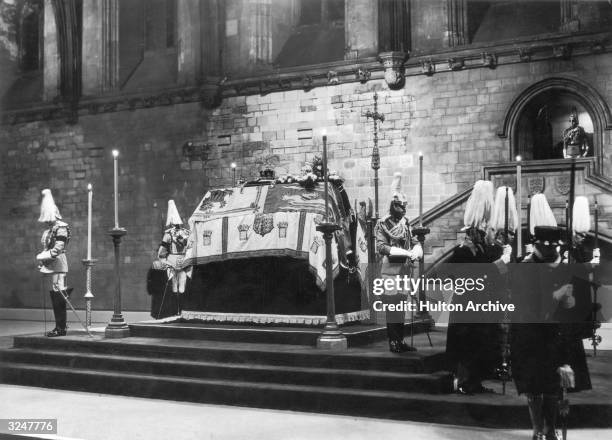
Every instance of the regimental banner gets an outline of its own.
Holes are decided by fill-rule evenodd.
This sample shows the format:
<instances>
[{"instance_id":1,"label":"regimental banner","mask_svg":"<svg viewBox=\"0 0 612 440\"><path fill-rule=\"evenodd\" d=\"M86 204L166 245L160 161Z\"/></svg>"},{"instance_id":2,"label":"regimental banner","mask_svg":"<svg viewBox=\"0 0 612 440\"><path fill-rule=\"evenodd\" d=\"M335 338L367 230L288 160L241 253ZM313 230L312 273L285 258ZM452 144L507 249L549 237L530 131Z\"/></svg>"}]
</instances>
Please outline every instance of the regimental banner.
<instances>
[{"instance_id":1,"label":"regimental banner","mask_svg":"<svg viewBox=\"0 0 612 440\"><path fill-rule=\"evenodd\" d=\"M307 190L296 184L269 185L215 190L207 193L198 206L189 220L190 234L184 266L194 265L230 259L270 256L284 256L308 260L310 270L315 275L318 286L324 290L326 274L324 263L326 259L323 235L315 228L325 217L325 205L323 185L319 185L312 190ZM329 219L341 225L345 225L338 207L336 190L330 184L329 211ZM357 251L362 262L367 262L367 249L363 249L364 233L358 225L357 244ZM335 277L339 271L338 244L335 236L332 242L333 272ZM348 228L344 233L349 234Z\"/></svg>"}]
</instances>

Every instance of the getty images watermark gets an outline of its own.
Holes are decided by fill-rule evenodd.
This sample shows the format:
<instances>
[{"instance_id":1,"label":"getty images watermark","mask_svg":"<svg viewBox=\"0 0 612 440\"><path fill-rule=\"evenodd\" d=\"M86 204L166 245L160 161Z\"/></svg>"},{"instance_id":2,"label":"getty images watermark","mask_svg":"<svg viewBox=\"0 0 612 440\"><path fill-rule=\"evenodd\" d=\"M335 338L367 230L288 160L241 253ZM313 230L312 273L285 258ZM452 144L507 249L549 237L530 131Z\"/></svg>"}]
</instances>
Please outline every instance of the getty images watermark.
<instances>
[{"instance_id":1,"label":"getty images watermark","mask_svg":"<svg viewBox=\"0 0 612 440\"><path fill-rule=\"evenodd\" d=\"M378 297L372 304L374 311L438 312L452 311L459 312L515 312L515 304L494 299L486 300L485 296L472 300L458 301L450 303L442 300L436 300L414 301L414 297L421 291L428 292L452 293L459 296L472 293L490 294L486 281L487 276L473 278L469 277L453 278L422 277L414 278L407 275L395 275L382 278L374 278L372 285L372 293ZM408 295L407 299L391 299L396 295L403 295L398 298L404 298Z\"/></svg>"}]
</instances>

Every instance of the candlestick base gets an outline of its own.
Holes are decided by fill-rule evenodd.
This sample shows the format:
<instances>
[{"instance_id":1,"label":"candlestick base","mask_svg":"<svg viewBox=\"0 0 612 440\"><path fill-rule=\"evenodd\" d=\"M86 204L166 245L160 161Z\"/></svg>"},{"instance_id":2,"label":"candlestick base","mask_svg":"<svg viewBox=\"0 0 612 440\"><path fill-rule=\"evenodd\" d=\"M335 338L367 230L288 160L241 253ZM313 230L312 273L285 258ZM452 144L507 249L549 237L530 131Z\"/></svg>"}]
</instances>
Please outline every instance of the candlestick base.
<instances>
[{"instance_id":1,"label":"candlestick base","mask_svg":"<svg viewBox=\"0 0 612 440\"><path fill-rule=\"evenodd\" d=\"M130 330L127 324L123 320L123 324L110 322L105 329L105 338L112 339L126 338L130 336Z\"/></svg>"},{"instance_id":2,"label":"candlestick base","mask_svg":"<svg viewBox=\"0 0 612 440\"><path fill-rule=\"evenodd\" d=\"M331 325L329 329L327 324L324 329L322 334L317 338L317 345L316 345L318 349L333 350L346 350L348 347L347 339L342 333L336 325L334 330Z\"/></svg>"},{"instance_id":3,"label":"candlestick base","mask_svg":"<svg viewBox=\"0 0 612 440\"><path fill-rule=\"evenodd\" d=\"M130 337L130 330L122 315L121 308L121 294L120 271L120 252L121 238L127 234L127 230L116 225L116 226L107 233L112 237L114 246L115 264L116 290L114 300L114 313L111 320L105 329L105 337L111 339Z\"/></svg>"}]
</instances>

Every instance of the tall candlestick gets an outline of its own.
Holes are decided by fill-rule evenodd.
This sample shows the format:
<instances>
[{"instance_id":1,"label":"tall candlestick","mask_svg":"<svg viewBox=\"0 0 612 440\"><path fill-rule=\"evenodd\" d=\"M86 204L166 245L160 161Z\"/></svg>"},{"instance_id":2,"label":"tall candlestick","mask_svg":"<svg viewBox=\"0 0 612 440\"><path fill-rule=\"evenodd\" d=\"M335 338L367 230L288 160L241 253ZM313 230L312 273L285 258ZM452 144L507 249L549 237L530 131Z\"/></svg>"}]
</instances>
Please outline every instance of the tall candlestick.
<instances>
[{"instance_id":1,"label":"tall candlestick","mask_svg":"<svg viewBox=\"0 0 612 440\"><path fill-rule=\"evenodd\" d=\"M119 229L118 210L118 157L119 153L118 150L113 150L112 153L114 160L114 217L115 229Z\"/></svg>"},{"instance_id":2,"label":"tall candlestick","mask_svg":"<svg viewBox=\"0 0 612 440\"><path fill-rule=\"evenodd\" d=\"M423 156L422 152L419 152L419 226L423 227Z\"/></svg>"},{"instance_id":3,"label":"tall candlestick","mask_svg":"<svg viewBox=\"0 0 612 440\"><path fill-rule=\"evenodd\" d=\"M595 234L594 241L594 247L596 248L600 247L598 245L598 203L596 199L595 198L594 207L594 230Z\"/></svg>"},{"instance_id":4,"label":"tall candlestick","mask_svg":"<svg viewBox=\"0 0 612 440\"><path fill-rule=\"evenodd\" d=\"M233 178L232 187L235 187L236 185L236 163L232 161L231 166L233 173Z\"/></svg>"},{"instance_id":5,"label":"tall candlestick","mask_svg":"<svg viewBox=\"0 0 612 440\"><path fill-rule=\"evenodd\" d=\"M516 191L517 211L517 215L518 215L516 228L517 244L517 250L516 254L519 258L522 254L522 187L521 189L522 175L521 157L520 155L516 157L517 162L516 181Z\"/></svg>"},{"instance_id":6,"label":"tall candlestick","mask_svg":"<svg viewBox=\"0 0 612 440\"><path fill-rule=\"evenodd\" d=\"M322 161L324 178L325 210L325 216L326 222L329 222L329 213L328 206L329 202L328 199L329 195L328 190L328 184L327 161L327 139L326 132L324 129L322 138L323 142L323 156Z\"/></svg>"},{"instance_id":7,"label":"tall candlestick","mask_svg":"<svg viewBox=\"0 0 612 440\"><path fill-rule=\"evenodd\" d=\"M91 238L92 230L92 186L90 182L87 187L88 191L88 213L87 246L87 260L91 260L91 246L92 242Z\"/></svg>"}]
</instances>

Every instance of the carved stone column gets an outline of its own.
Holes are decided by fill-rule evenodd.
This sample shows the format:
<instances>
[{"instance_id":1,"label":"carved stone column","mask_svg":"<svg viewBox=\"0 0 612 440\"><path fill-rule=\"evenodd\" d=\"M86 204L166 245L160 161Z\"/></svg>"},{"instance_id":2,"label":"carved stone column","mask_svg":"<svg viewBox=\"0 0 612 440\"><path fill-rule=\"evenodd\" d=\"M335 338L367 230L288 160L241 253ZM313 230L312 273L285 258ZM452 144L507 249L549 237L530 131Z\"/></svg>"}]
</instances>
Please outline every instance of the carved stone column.
<instances>
[{"instance_id":1,"label":"carved stone column","mask_svg":"<svg viewBox=\"0 0 612 440\"><path fill-rule=\"evenodd\" d=\"M177 25L178 47L178 85L191 85L196 83L197 79L201 77L200 66L201 66L200 55L201 54L200 45L202 41L200 15L200 2L192 0L177 0Z\"/></svg>"},{"instance_id":2,"label":"carved stone column","mask_svg":"<svg viewBox=\"0 0 612 440\"><path fill-rule=\"evenodd\" d=\"M58 46L57 41L57 29L51 0L45 0L44 5L44 28L43 32L44 36L43 49L44 53L43 60L43 100L48 101L52 100L60 94L59 90L60 78L60 63Z\"/></svg>"},{"instance_id":3,"label":"carved stone column","mask_svg":"<svg viewBox=\"0 0 612 440\"><path fill-rule=\"evenodd\" d=\"M345 36L346 44L345 59L353 59L371 56L375 56L378 51L378 2L370 0L345 0Z\"/></svg>"},{"instance_id":4,"label":"carved stone column","mask_svg":"<svg viewBox=\"0 0 612 440\"><path fill-rule=\"evenodd\" d=\"M248 58L251 64L262 66L268 65L272 63L272 34L271 11L271 0L249 0L249 27Z\"/></svg>"},{"instance_id":5,"label":"carved stone column","mask_svg":"<svg viewBox=\"0 0 612 440\"><path fill-rule=\"evenodd\" d=\"M448 47L452 47L468 44L468 35L467 0L447 0L447 29L445 37L445 45Z\"/></svg>"},{"instance_id":6,"label":"carved stone column","mask_svg":"<svg viewBox=\"0 0 612 440\"><path fill-rule=\"evenodd\" d=\"M605 19L608 15L610 7L609 3L599 1L585 0L561 0L560 4L561 10L561 16L560 31L565 32L575 32L589 30L597 31L606 25Z\"/></svg>"},{"instance_id":7,"label":"carved stone column","mask_svg":"<svg viewBox=\"0 0 612 440\"><path fill-rule=\"evenodd\" d=\"M83 33L82 52L87 55L83 59L83 75L82 86L84 95L95 95L115 89L118 85L119 67L118 53L119 33L118 0L83 0L83 27L87 31Z\"/></svg>"},{"instance_id":8,"label":"carved stone column","mask_svg":"<svg viewBox=\"0 0 612 440\"><path fill-rule=\"evenodd\" d=\"M392 51L409 52L411 48L410 9L410 0L378 0L379 9L378 13L379 19L379 48L380 52L388 52Z\"/></svg>"}]
</instances>

